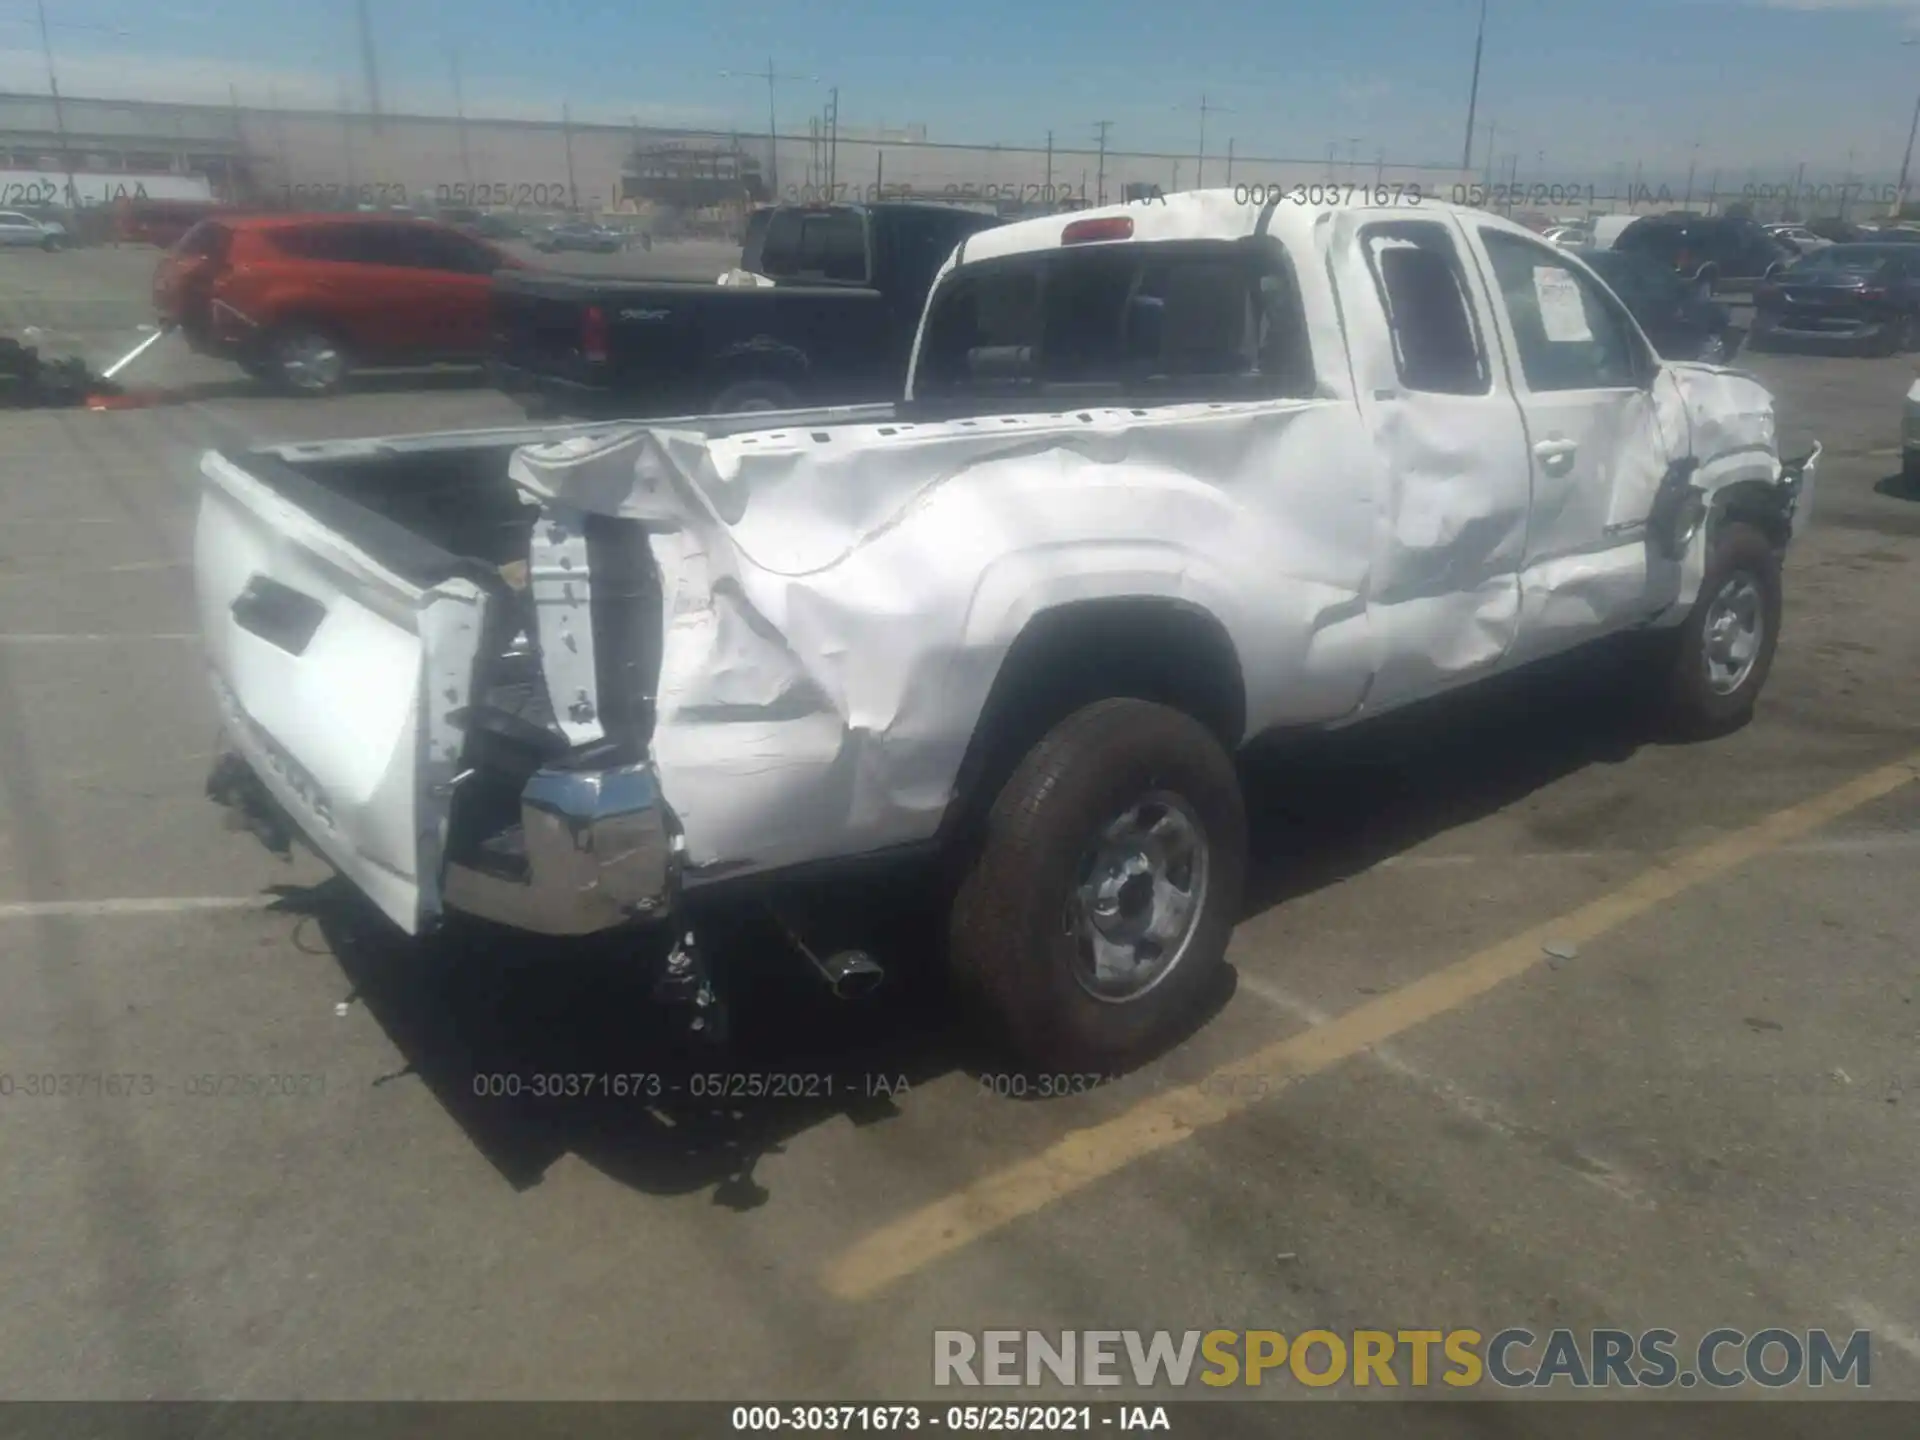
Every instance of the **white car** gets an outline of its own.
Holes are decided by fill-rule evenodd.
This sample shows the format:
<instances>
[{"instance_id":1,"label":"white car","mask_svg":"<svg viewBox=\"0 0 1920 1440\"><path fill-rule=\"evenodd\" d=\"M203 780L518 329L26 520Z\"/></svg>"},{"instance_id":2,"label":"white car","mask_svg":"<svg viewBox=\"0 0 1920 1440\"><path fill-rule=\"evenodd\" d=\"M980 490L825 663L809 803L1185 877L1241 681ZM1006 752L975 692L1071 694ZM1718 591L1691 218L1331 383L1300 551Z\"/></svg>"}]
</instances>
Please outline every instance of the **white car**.
<instances>
[{"instance_id":1,"label":"white car","mask_svg":"<svg viewBox=\"0 0 1920 1440\"><path fill-rule=\"evenodd\" d=\"M1247 818L1232 753L1264 734L1349 725L1612 636L1638 644L1651 689L1689 730L1716 731L1743 721L1768 677L1781 615L1782 552L1807 522L1818 454L1781 462L1770 395L1755 378L1709 364L1662 362L1622 303L1580 260L1511 222L1449 204L1245 204L1221 189L1016 223L969 236L935 276L900 404L284 446L205 458L195 546L197 607L226 740L209 790L277 835L300 834L406 932L460 910L541 935L670 923L672 993L710 996L695 937L707 907L777 904L775 881L935 860L951 875L947 963L1013 1052L1034 1063L1101 1071L1128 1066L1181 1034L1218 984L1247 866ZM795 945L839 989L847 969Z\"/></svg>"},{"instance_id":2,"label":"white car","mask_svg":"<svg viewBox=\"0 0 1920 1440\"><path fill-rule=\"evenodd\" d=\"M56 222L44 222L19 212L0 211L0 246L13 247L36 247L50 250L59 248L65 244L67 237L64 227Z\"/></svg>"},{"instance_id":3,"label":"white car","mask_svg":"<svg viewBox=\"0 0 1920 1440\"><path fill-rule=\"evenodd\" d=\"M1592 244L1592 236L1585 227L1577 225L1553 226L1543 232L1543 238L1554 245L1572 249L1584 248Z\"/></svg>"},{"instance_id":4,"label":"white car","mask_svg":"<svg viewBox=\"0 0 1920 1440\"><path fill-rule=\"evenodd\" d=\"M1835 243L1800 225L1790 224L1776 224L1764 227L1771 237L1794 248L1804 255L1826 248Z\"/></svg>"}]
</instances>

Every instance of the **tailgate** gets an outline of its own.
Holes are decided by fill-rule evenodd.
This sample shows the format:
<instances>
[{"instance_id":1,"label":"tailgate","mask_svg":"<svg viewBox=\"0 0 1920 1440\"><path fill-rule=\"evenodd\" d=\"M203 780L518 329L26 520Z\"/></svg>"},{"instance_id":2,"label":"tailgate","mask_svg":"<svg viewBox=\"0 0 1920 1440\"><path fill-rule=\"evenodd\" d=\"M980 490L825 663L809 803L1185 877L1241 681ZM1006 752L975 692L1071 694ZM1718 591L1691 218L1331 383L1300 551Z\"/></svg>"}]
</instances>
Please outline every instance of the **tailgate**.
<instances>
[{"instance_id":1,"label":"tailgate","mask_svg":"<svg viewBox=\"0 0 1920 1440\"><path fill-rule=\"evenodd\" d=\"M453 716L467 703L494 585L484 572L268 456L248 456L244 465L212 452L201 463L204 482L195 538L196 599L216 697L229 740L316 847L400 927L413 934L438 915L451 783L457 773L464 738Z\"/></svg>"},{"instance_id":2,"label":"tailgate","mask_svg":"<svg viewBox=\"0 0 1920 1440\"><path fill-rule=\"evenodd\" d=\"M583 289L571 294L556 295L516 285L511 278L497 277L492 290L492 355L508 364L540 373L571 376L582 369L581 342L583 315L593 296Z\"/></svg>"}]
</instances>

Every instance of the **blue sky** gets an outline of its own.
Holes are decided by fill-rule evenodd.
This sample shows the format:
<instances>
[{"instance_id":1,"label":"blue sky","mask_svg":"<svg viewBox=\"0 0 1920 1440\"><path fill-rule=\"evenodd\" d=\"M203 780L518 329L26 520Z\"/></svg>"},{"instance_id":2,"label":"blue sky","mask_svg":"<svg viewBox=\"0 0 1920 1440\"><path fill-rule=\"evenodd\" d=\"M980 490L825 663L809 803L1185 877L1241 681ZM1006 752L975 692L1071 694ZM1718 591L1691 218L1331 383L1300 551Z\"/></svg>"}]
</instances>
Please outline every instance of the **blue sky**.
<instances>
[{"instance_id":1,"label":"blue sky","mask_svg":"<svg viewBox=\"0 0 1920 1440\"><path fill-rule=\"evenodd\" d=\"M370 0L388 107L450 111L452 53L459 52L469 113L555 113L564 99L581 115L765 128L766 84L719 74L765 66L821 79L780 84L781 118L800 127L837 83L843 125L925 123L933 139L995 143L1089 144L1095 119L1111 119L1114 147L1190 154L1196 148L1201 94L1230 111L1208 117L1208 151L1323 158L1329 144L1402 161L1457 161L1462 141L1477 0L1059 0L1045 7L1026 0L711 0L698 8L588 0ZM1647 177L1683 175L1697 145L1701 174L1722 167L1724 184L1789 178L1796 162L1835 177L1852 161L1864 175L1890 178L1898 167L1920 82L1920 48L1897 43L1920 32L1919 0L1491 0L1475 165L1483 164L1488 128L1501 163L1517 153L1523 175L1575 182L1641 164ZM347 83L362 97L353 5L280 0L47 0L63 88L69 92L226 100L230 83L245 102L331 103ZM42 90L45 78L28 0L0 0L0 86Z\"/></svg>"}]
</instances>

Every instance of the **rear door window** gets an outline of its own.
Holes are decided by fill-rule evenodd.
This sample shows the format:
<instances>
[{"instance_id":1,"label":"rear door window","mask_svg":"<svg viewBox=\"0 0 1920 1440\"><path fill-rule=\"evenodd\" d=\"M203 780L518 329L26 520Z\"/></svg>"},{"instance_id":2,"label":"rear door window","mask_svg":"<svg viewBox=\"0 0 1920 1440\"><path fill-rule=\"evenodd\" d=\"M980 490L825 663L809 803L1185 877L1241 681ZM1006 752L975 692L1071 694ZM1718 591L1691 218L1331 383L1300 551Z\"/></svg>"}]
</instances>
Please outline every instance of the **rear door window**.
<instances>
[{"instance_id":1,"label":"rear door window","mask_svg":"<svg viewBox=\"0 0 1920 1440\"><path fill-rule=\"evenodd\" d=\"M370 232L372 227L331 224L283 227L270 232L271 244L282 253L295 258L335 263L394 264L391 248L380 246Z\"/></svg>"},{"instance_id":2,"label":"rear door window","mask_svg":"<svg viewBox=\"0 0 1920 1440\"><path fill-rule=\"evenodd\" d=\"M1442 224L1424 221L1380 223L1364 227L1359 236L1389 323L1400 381L1408 390L1455 395L1484 395L1491 391L1491 371L1475 318L1462 263L1450 232Z\"/></svg>"}]
</instances>

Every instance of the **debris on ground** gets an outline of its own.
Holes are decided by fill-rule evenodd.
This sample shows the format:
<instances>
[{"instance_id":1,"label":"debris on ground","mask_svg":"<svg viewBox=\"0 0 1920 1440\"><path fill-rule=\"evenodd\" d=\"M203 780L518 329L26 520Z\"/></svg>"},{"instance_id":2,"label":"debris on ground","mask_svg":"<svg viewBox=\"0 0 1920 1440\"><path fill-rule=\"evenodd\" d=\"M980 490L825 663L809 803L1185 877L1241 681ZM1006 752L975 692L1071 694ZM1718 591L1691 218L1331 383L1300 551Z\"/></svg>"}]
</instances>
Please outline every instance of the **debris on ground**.
<instances>
[{"instance_id":1,"label":"debris on ground","mask_svg":"<svg viewBox=\"0 0 1920 1440\"><path fill-rule=\"evenodd\" d=\"M0 408L64 408L84 406L97 397L118 397L124 392L112 380L93 374L84 360L74 357L57 360L43 359L37 348L0 335Z\"/></svg>"}]
</instances>

